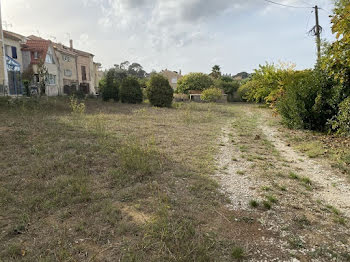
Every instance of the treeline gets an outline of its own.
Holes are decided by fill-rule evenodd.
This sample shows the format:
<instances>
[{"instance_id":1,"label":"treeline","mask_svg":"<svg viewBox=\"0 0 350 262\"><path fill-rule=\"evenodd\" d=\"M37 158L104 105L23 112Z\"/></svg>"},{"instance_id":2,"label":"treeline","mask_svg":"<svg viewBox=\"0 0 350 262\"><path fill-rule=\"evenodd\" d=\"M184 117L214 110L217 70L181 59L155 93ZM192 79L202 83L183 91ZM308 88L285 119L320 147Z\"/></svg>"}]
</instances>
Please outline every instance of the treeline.
<instances>
[{"instance_id":1,"label":"treeline","mask_svg":"<svg viewBox=\"0 0 350 262\"><path fill-rule=\"evenodd\" d=\"M170 107L173 100L173 94L174 92L166 78L159 74L153 73L149 75L143 70L142 66L136 63L130 64L127 61L118 65L116 65L112 68L106 71L105 75L99 84L99 88L101 96L104 101L114 100L116 102L120 101L123 103L137 104L142 103L146 97L153 106L162 107Z\"/></svg>"},{"instance_id":2,"label":"treeline","mask_svg":"<svg viewBox=\"0 0 350 262\"><path fill-rule=\"evenodd\" d=\"M299 71L294 70L294 65L288 64L275 65L273 64L267 64L259 67L252 75L249 81L242 85L238 91L241 97L248 101L261 102L267 103L277 111L282 117L285 124L292 128L301 128L322 131L335 132L341 134L350 134L350 22L350 7L347 0L337 0L332 19L332 30L336 37L336 41L332 43L325 43L323 47L323 53L321 58L317 63L314 69Z\"/></svg>"}]
</instances>

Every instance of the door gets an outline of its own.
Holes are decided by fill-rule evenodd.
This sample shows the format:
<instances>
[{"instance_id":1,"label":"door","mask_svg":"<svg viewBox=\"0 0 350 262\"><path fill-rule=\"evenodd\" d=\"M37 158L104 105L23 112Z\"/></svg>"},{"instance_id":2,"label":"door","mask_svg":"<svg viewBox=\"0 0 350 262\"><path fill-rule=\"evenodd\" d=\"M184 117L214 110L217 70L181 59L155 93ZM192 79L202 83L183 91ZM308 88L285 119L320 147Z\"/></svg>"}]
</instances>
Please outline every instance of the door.
<instances>
[{"instance_id":1,"label":"door","mask_svg":"<svg viewBox=\"0 0 350 262\"><path fill-rule=\"evenodd\" d=\"M10 95L21 95L23 94L23 90L21 81L21 77L20 72L13 71L9 71L8 73L9 87L9 91Z\"/></svg>"}]
</instances>

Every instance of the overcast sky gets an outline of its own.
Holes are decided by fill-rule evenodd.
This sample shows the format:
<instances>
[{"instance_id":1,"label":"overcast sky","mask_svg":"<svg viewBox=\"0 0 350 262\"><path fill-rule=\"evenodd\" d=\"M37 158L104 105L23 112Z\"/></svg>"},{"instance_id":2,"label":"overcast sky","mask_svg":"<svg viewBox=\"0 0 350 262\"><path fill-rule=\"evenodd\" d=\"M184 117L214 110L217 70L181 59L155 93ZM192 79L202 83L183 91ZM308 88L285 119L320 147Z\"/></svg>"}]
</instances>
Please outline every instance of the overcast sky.
<instances>
[{"instance_id":1,"label":"overcast sky","mask_svg":"<svg viewBox=\"0 0 350 262\"><path fill-rule=\"evenodd\" d=\"M74 40L75 47L95 54L95 61L101 62L105 69L126 60L140 63L147 71L164 69L181 70L185 73L192 72L209 72L214 64L220 64L224 73L250 72L260 64L267 62L290 61L296 63L298 68L308 68L314 65L316 54L315 39L306 33L315 23L314 13L310 13L313 9L291 8L270 4L262 0L62 0L58 1L40 0L2 0L2 8L3 20L8 24L7 29L27 36L33 34L69 45L69 37ZM323 38L332 39L328 11L332 11L332 0L273 0L277 2L300 7L318 4L326 10L320 10L320 22L324 29Z\"/></svg>"}]
</instances>

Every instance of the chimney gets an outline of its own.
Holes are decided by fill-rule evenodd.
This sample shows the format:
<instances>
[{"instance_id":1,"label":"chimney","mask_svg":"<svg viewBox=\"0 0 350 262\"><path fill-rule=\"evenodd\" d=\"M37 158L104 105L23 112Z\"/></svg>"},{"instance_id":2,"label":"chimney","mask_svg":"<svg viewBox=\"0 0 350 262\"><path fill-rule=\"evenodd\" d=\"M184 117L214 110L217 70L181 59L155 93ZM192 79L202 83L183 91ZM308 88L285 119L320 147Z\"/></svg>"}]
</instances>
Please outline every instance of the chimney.
<instances>
[{"instance_id":1,"label":"chimney","mask_svg":"<svg viewBox=\"0 0 350 262\"><path fill-rule=\"evenodd\" d=\"M182 72L180 68L179 73L179 75L182 75Z\"/></svg>"},{"instance_id":2,"label":"chimney","mask_svg":"<svg viewBox=\"0 0 350 262\"><path fill-rule=\"evenodd\" d=\"M73 50L73 40L70 40L70 49Z\"/></svg>"}]
</instances>

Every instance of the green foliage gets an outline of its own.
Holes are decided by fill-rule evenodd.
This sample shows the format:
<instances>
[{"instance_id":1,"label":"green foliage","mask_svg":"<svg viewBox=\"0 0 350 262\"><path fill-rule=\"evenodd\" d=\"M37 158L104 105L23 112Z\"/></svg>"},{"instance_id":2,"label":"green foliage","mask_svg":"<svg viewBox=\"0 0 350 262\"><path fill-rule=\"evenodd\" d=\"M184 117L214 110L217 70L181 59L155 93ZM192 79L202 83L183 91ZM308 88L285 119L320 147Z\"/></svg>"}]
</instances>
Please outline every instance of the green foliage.
<instances>
[{"instance_id":1,"label":"green foliage","mask_svg":"<svg viewBox=\"0 0 350 262\"><path fill-rule=\"evenodd\" d=\"M219 65L216 65L212 67L212 71L210 75L210 76L215 79L219 79L221 76L221 69Z\"/></svg>"},{"instance_id":2,"label":"green foliage","mask_svg":"<svg viewBox=\"0 0 350 262\"><path fill-rule=\"evenodd\" d=\"M259 69L256 69L253 75L251 80L242 85L241 89L239 93L243 94L243 98L249 101L258 102L256 103L265 102L270 104L274 104L276 102L283 92L285 85L293 79L294 69L295 65L286 63L277 66L273 64L267 64L265 65L259 65Z\"/></svg>"},{"instance_id":3,"label":"green foliage","mask_svg":"<svg viewBox=\"0 0 350 262\"><path fill-rule=\"evenodd\" d=\"M104 101L108 101L112 99L117 102L118 100L119 102L119 85L116 79L115 78L115 70L112 69L108 71L104 78L100 81L99 86L102 98Z\"/></svg>"},{"instance_id":4,"label":"green foliage","mask_svg":"<svg viewBox=\"0 0 350 262\"><path fill-rule=\"evenodd\" d=\"M338 114L334 119L330 121L332 125L332 129L336 131L338 132L336 133L350 135L350 97L349 97L343 101L339 106L339 110Z\"/></svg>"},{"instance_id":5,"label":"green foliage","mask_svg":"<svg viewBox=\"0 0 350 262\"><path fill-rule=\"evenodd\" d=\"M152 105L158 107L171 107L173 99L174 92L170 85L168 80L166 78L159 74L153 74L150 79L148 84L147 93L147 97Z\"/></svg>"},{"instance_id":6,"label":"green foliage","mask_svg":"<svg viewBox=\"0 0 350 262\"><path fill-rule=\"evenodd\" d=\"M70 97L70 107L72 111L72 114L75 115L81 115L85 113L85 110L86 108L84 103L79 103L75 96L74 95Z\"/></svg>"},{"instance_id":7,"label":"green foliage","mask_svg":"<svg viewBox=\"0 0 350 262\"><path fill-rule=\"evenodd\" d=\"M28 98L29 97L31 96L30 89L30 83L32 83L28 80L24 79L23 81L24 89L24 96L25 94Z\"/></svg>"},{"instance_id":8,"label":"green foliage","mask_svg":"<svg viewBox=\"0 0 350 262\"><path fill-rule=\"evenodd\" d=\"M240 86L240 85L239 81L236 81L234 80L230 77L225 76L220 79L215 81L215 86L218 88L222 89L228 96L228 100L233 102Z\"/></svg>"},{"instance_id":9,"label":"green foliage","mask_svg":"<svg viewBox=\"0 0 350 262\"><path fill-rule=\"evenodd\" d=\"M324 70L325 70L333 77L343 83L349 87L350 85L350 43L350 6L348 0L336 0L335 5L334 14L330 17L332 17L331 24L332 22L332 33L335 34L336 41L330 45L327 49L326 54L321 60L321 64Z\"/></svg>"},{"instance_id":10,"label":"green foliage","mask_svg":"<svg viewBox=\"0 0 350 262\"><path fill-rule=\"evenodd\" d=\"M123 81L121 85L120 92L121 103L128 103L133 104L142 103L143 99L143 94L140 85L139 81L134 77L130 76L123 80Z\"/></svg>"},{"instance_id":11,"label":"green foliage","mask_svg":"<svg viewBox=\"0 0 350 262\"><path fill-rule=\"evenodd\" d=\"M201 100L207 102L215 102L221 99L222 95L222 90L218 88L211 88L204 90L201 97Z\"/></svg>"},{"instance_id":12,"label":"green foliage","mask_svg":"<svg viewBox=\"0 0 350 262\"><path fill-rule=\"evenodd\" d=\"M293 73L293 79L285 85L283 95L277 102L277 109L283 118L283 120L290 128L301 128L317 130L325 130L327 122L336 114L338 99L336 99L337 95L337 89L333 88L334 82L323 72L317 69L313 71L308 70Z\"/></svg>"},{"instance_id":13,"label":"green foliage","mask_svg":"<svg viewBox=\"0 0 350 262\"><path fill-rule=\"evenodd\" d=\"M209 76L203 73L190 73L179 80L177 88L176 93L183 93L187 94L192 90L203 91L213 86L214 84L214 80Z\"/></svg>"}]
</instances>

